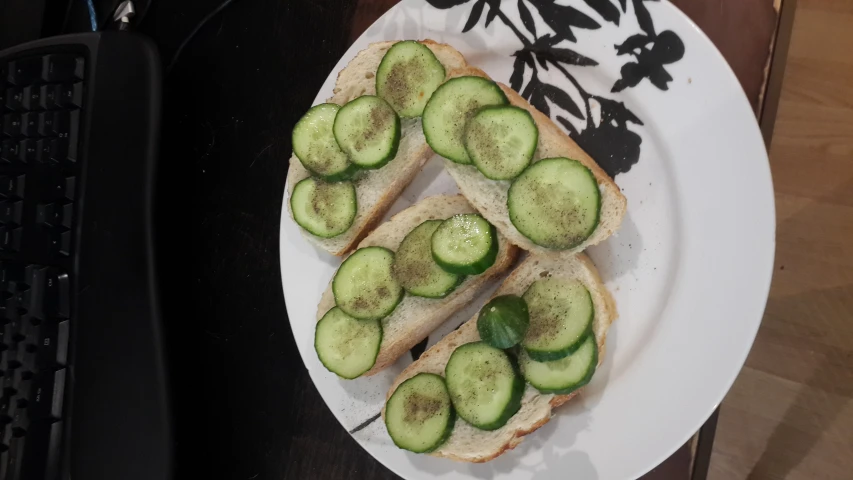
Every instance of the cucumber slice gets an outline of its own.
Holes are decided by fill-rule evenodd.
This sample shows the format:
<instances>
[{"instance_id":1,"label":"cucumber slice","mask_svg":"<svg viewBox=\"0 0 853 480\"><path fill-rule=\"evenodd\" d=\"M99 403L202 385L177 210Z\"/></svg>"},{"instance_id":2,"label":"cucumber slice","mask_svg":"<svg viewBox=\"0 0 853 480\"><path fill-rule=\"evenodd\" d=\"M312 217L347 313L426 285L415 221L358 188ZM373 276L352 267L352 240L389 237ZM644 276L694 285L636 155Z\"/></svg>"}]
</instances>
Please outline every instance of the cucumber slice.
<instances>
[{"instance_id":1,"label":"cucumber slice","mask_svg":"<svg viewBox=\"0 0 853 480\"><path fill-rule=\"evenodd\" d=\"M386 53L378 68L376 76L376 91L378 95L386 100L397 112L402 117L417 117L422 115L425 106L435 90L444 82L446 76L444 67L429 48L417 41L402 41L394 44Z\"/></svg>"},{"instance_id":2,"label":"cucumber slice","mask_svg":"<svg viewBox=\"0 0 853 480\"><path fill-rule=\"evenodd\" d=\"M464 140L466 151L476 167L487 178L495 180L510 180L521 174L531 163L538 144L538 129L531 114L527 110L513 106L483 107L473 116L466 126Z\"/></svg>"},{"instance_id":3,"label":"cucumber slice","mask_svg":"<svg viewBox=\"0 0 853 480\"><path fill-rule=\"evenodd\" d=\"M400 120L393 108L380 97L365 95L351 101L341 108L335 119L333 129L334 137L343 152L349 156L351 162L364 169L376 169L382 167L395 157L400 143L401 129Z\"/></svg>"},{"instance_id":4,"label":"cucumber slice","mask_svg":"<svg viewBox=\"0 0 853 480\"><path fill-rule=\"evenodd\" d=\"M496 348L505 349L510 348L522 341L529 326L529 312L525 300L515 295L506 295L496 297L487 303L480 311L477 322L478 333L484 342Z\"/></svg>"},{"instance_id":5,"label":"cucumber slice","mask_svg":"<svg viewBox=\"0 0 853 480\"><path fill-rule=\"evenodd\" d=\"M296 184L291 195L290 204L296 223L312 234L322 238L332 238L345 232L352 224L357 214L357 204L355 187L351 182L327 183L308 176Z\"/></svg>"},{"instance_id":6,"label":"cucumber slice","mask_svg":"<svg viewBox=\"0 0 853 480\"><path fill-rule=\"evenodd\" d=\"M566 357L578 348L591 331L594 314L594 307L590 293L580 281L555 278L549 278L534 282L523 295L528 307L530 318L530 325L521 344L532 359L539 361L551 361Z\"/></svg>"},{"instance_id":7,"label":"cucumber slice","mask_svg":"<svg viewBox=\"0 0 853 480\"><path fill-rule=\"evenodd\" d=\"M465 76L451 79L440 86L434 93L428 102L423 113L423 131L427 142L436 153L456 163L470 164L471 160L465 148L463 140L466 123L481 107L491 105L504 105L509 102L500 87L493 81L478 76Z\"/></svg>"},{"instance_id":8,"label":"cucumber slice","mask_svg":"<svg viewBox=\"0 0 853 480\"><path fill-rule=\"evenodd\" d=\"M432 257L441 268L451 273L463 275L476 275L484 272L495 263L498 252L498 242L495 228L481 216L476 214L459 214L443 221L434 232L431 239L431 247Z\"/></svg>"},{"instance_id":9,"label":"cucumber slice","mask_svg":"<svg viewBox=\"0 0 853 480\"><path fill-rule=\"evenodd\" d=\"M522 373L527 382L542 393L550 393L564 395L572 392L589 383L596 369L598 361L598 349L594 335L589 333L579 348L572 354L560 360L541 362L533 360L526 352L522 351L519 356L519 361Z\"/></svg>"},{"instance_id":10,"label":"cucumber slice","mask_svg":"<svg viewBox=\"0 0 853 480\"><path fill-rule=\"evenodd\" d=\"M403 297L403 290L392 273L395 254L390 250L380 247L365 247L357 250L342 263L335 275L332 284L333 292L337 306L346 313L358 319L381 319L392 313Z\"/></svg>"},{"instance_id":11,"label":"cucumber slice","mask_svg":"<svg viewBox=\"0 0 853 480\"><path fill-rule=\"evenodd\" d=\"M464 277L443 270L433 259L431 252L431 237L442 222L441 220L427 220L411 231L403 240L397 250L393 267L393 273L397 280L408 293L412 295L430 298L443 298L454 290L463 281Z\"/></svg>"},{"instance_id":12,"label":"cucumber slice","mask_svg":"<svg viewBox=\"0 0 853 480\"><path fill-rule=\"evenodd\" d=\"M444 379L439 375L428 373L419 373L400 384L386 403L385 414L385 423L388 432L397 447L417 453L426 453L434 450L443 444L449 437L454 426L456 417Z\"/></svg>"},{"instance_id":13,"label":"cucumber slice","mask_svg":"<svg viewBox=\"0 0 853 480\"><path fill-rule=\"evenodd\" d=\"M358 167L350 162L345 152L340 149L333 135L333 125L340 107L335 104L321 104L311 108L296 124L292 133L292 142L294 153L306 169L318 176L328 181L337 181L349 179L358 171Z\"/></svg>"},{"instance_id":14,"label":"cucumber slice","mask_svg":"<svg viewBox=\"0 0 853 480\"><path fill-rule=\"evenodd\" d=\"M372 368L375 362L379 352L383 334L380 320L360 320L348 315L339 308L335 307L326 313L316 325L314 347L322 364L330 371L345 379L352 379L358 377Z\"/></svg>"},{"instance_id":15,"label":"cucumber slice","mask_svg":"<svg viewBox=\"0 0 853 480\"><path fill-rule=\"evenodd\" d=\"M503 351L480 341L459 346L451 355L445 367L445 376L452 403L460 417L477 428L484 430L494 430L502 427L520 408L525 384L513 360Z\"/></svg>"},{"instance_id":16,"label":"cucumber slice","mask_svg":"<svg viewBox=\"0 0 853 480\"><path fill-rule=\"evenodd\" d=\"M507 205L511 222L522 234L536 244L547 248L560 249L569 249L578 246L592 234L598 225L601 201L598 183L590 170L578 161L562 158L543 159L532 165L513 181L508 192Z\"/></svg>"}]
</instances>

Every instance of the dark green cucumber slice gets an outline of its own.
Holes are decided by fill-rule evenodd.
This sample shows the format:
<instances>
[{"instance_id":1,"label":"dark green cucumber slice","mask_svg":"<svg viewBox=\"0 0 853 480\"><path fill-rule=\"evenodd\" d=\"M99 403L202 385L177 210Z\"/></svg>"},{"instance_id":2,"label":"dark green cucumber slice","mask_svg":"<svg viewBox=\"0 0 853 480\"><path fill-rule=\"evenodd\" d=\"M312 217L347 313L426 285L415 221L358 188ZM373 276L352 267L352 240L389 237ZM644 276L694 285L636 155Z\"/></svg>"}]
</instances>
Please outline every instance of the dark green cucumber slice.
<instances>
[{"instance_id":1,"label":"dark green cucumber slice","mask_svg":"<svg viewBox=\"0 0 853 480\"><path fill-rule=\"evenodd\" d=\"M470 118L482 107L492 105L504 105L509 102L500 87L493 81L478 76L465 76L451 79L440 86L431 97L423 112L423 130L427 142L436 153L456 163L470 164L471 160L464 146L464 138L465 127Z\"/></svg>"},{"instance_id":2,"label":"dark green cucumber slice","mask_svg":"<svg viewBox=\"0 0 853 480\"><path fill-rule=\"evenodd\" d=\"M599 187L595 177L589 169L578 161L562 158L551 158L536 162L515 179L509 189L507 202L510 220L519 231L534 243L543 247L562 250L576 247L590 237L598 225L601 202Z\"/></svg>"},{"instance_id":3,"label":"dark green cucumber slice","mask_svg":"<svg viewBox=\"0 0 853 480\"><path fill-rule=\"evenodd\" d=\"M332 238L345 232L352 224L357 214L357 204L355 186L350 182L328 183L311 177L307 177L296 184L291 195L290 204L294 219L300 226L312 234L322 238Z\"/></svg>"},{"instance_id":4,"label":"dark green cucumber slice","mask_svg":"<svg viewBox=\"0 0 853 480\"><path fill-rule=\"evenodd\" d=\"M524 382L518 371L513 359L501 350L490 346L483 342L476 342L460 346L451 355L445 367L445 377L453 406L460 417L477 428L484 430L494 430L501 427L520 409L524 386Z\"/></svg>"},{"instance_id":5,"label":"dark green cucumber slice","mask_svg":"<svg viewBox=\"0 0 853 480\"><path fill-rule=\"evenodd\" d=\"M342 151L348 155L351 162L363 169L376 169L382 167L395 157L400 143L401 129L400 120L393 108L380 97L365 95L352 100L340 109L335 119L333 128L334 136Z\"/></svg>"},{"instance_id":6,"label":"dark green cucumber slice","mask_svg":"<svg viewBox=\"0 0 853 480\"><path fill-rule=\"evenodd\" d=\"M496 297L487 303L480 311L477 322L478 333L483 341L493 347L503 349L511 348L521 342L529 327L530 322L528 308L524 299L515 295L505 295Z\"/></svg>"},{"instance_id":7,"label":"dark green cucumber slice","mask_svg":"<svg viewBox=\"0 0 853 480\"><path fill-rule=\"evenodd\" d=\"M549 361L564 358L579 348L587 335L591 332L594 315L594 306L588 289L579 281L556 278L549 278L535 281L522 296L527 303L530 319L530 325L521 344L532 359L539 361Z\"/></svg>"},{"instance_id":8,"label":"dark green cucumber slice","mask_svg":"<svg viewBox=\"0 0 853 480\"><path fill-rule=\"evenodd\" d=\"M523 375L527 382L542 393L563 395L568 394L589 383L596 369L598 362L598 348L594 336L591 332L576 351L563 359L553 361L539 362L532 359L526 352L522 351L519 356L520 367Z\"/></svg>"},{"instance_id":9,"label":"dark green cucumber slice","mask_svg":"<svg viewBox=\"0 0 853 480\"><path fill-rule=\"evenodd\" d=\"M333 104L321 104L311 108L296 124L292 133L292 142L294 153L306 169L328 181L338 181L351 178L358 169L348 158L346 153L339 147L333 133L333 125L340 106Z\"/></svg>"},{"instance_id":10,"label":"dark green cucumber slice","mask_svg":"<svg viewBox=\"0 0 853 480\"><path fill-rule=\"evenodd\" d=\"M395 444L400 448L417 453L425 453L435 450L447 440L452 432L456 417L444 379L439 375L428 373L419 373L400 384L386 403L385 412L385 422L387 430Z\"/></svg>"},{"instance_id":11,"label":"dark green cucumber slice","mask_svg":"<svg viewBox=\"0 0 853 480\"><path fill-rule=\"evenodd\" d=\"M473 116L466 126L464 141L466 150L473 163L485 177L495 180L510 180L521 174L531 163L538 144L538 129L531 115L527 110L513 106L483 107Z\"/></svg>"},{"instance_id":12,"label":"dark green cucumber slice","mask_svg":"<svg viewBox=\"0 0 853 480\"><path fill-rule=\"evenodd\" d=\"M431 237L442 222L441 220L427 220L411 231L403 240L397 250L393 267L393 272L396 279L409 294L429 298L443 298L454 290L464 280L462 276L445 271L433 259L431 251Z\"/></svg>"},{"instance_id":13,"label":"dark green cucumber slice","mask_svg":"<svg viewBox=\"0 0 853 480\"><path fill-rule=\"evenodd\" d=\"M402 117L417 117L422 115L425 106L435 90L444 82L446 76L444 67L429 48L417 41L402 41L394 44L386 53L378 68L376 76L376 91L378 95L386 100L397 112Z\"/></svg>"},{"instance_id":14,"label":"dark green cucumber slice","mask_svg":"<svg viewBox=\"0 0 853 480\"><path fill-rule=\"evenodd\" d=\"M326 313L316 325L314 346L321 363L330 371L345 379L353 379L370 370L374 365L379 352L383 333L380 320L360 320L348 315L339 308L335 307Z\"/></svg>"},{"instance_id":15,"label":"dark green cucumber slice","mask_svg":"<svg viewBox=\"0 0 853 480\"><path fill-rule=\"evenodd\" d=\"M431 241L432 257L441 268L451 273L463 275L476 275L484 272L495 263L498 252L498 241L495 227L478 214L460 214L447 219L440 224L432 236Z\"/></svg>"},{"instance_id":16,"label":"dark green cucumber slice","mask_svg":"<svg viewBox=\"0 0 853 480\"><path fill-rule=\"evenodd\" d=\"M365 247L357 250L343 262L336 273L332 283L333 292L337 306L346 313L358 319L381 319L390 314L403 298L403 290L392 273L395 254L390 250L380 247Z\"/></svg>"}]
</instances>

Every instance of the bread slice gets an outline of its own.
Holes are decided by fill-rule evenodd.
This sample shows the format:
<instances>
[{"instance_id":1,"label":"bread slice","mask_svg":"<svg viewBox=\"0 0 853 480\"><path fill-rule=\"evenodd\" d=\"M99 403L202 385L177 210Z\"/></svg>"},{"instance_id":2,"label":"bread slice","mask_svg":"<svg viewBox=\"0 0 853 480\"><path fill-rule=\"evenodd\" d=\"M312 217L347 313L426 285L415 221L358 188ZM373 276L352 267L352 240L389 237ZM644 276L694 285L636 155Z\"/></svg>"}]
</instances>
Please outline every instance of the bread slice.
<instances>
[{"instance_id":1,"label":"bread slice","mask_svg":"<svg viewBox=\"0 0 853 480\"><path fill-rule=\"evenodd\" d=\"M619 188L606 172L565 133L546 116L540 112L513 90L504 84L498 83L512 105L522 108L530 112L539 130L538 146L534 158L534 162L540 159L555 157L565 157L579 161L590 169L598 182L602 200L599 225L590 237L580 245L564 252L573 253L583 251L586 247L600 243L617 230L626 212L627 202ZM511 182L490 180L483 175L473 165L461 165L445 159L445 166L456 182L463 195L498 229L514 244L525 250L535 253L546 253L555 251L536 245L515 228L510 220L507 205L507 195ZM478 68L468 66L449 72L448 77L477 76L488 78L487 74Z\"/></svg>"},{"instance_id":2,"label":"bread slice","mask_svg":"<svg viewBox=\"0 0 853 480\"><path fill-rule=\"evenodd\" d=\"M458 417L453 431L448 441L430 455L468 462L480 463L489 461L520 444L524 437L541 427L551 418L553 409L573 398L579 391L566 395L542 394L528 384L524 393L520 410L500 429L492 431L479 430ZM594 265L585 254L571 255L553 253L545 255L531 255L510 274L493 296L511 294L520 295L536 280L546 277L556 277L580 280L591 293L595 311L593 329L599 349L599 366L604 357L606 336L609 327L617 316L614 300L604 286ZM477 315L448 335L424 353L395 379L387 395L387 399L403 381L421 372L435 373L443 376L445 366L450 356L458 346L480 340L477 328Z\"/></svg>"},{"instance_id":3,"label":"bread slice","mask_svg":"<svg viewBox=\"0 0 853 480\"><path fill-rule=\"evenodd\" d=\"M413 179L426 161L430 159L434 154L427 144L423 135L420 118L401 120L401 139L397 155L381 169L364 171L355 182L358 210L352 226L344 233L329 240L317 237L302 229L303 236L316 246L338 256L346 254L379 222L403 190ZM387 41L371 44L359 53L338 75L333 95L327 102L342 105L362 95L375 95L375 74L384 55L395 42ZM423 44L430 48L448 72L466 65L463 56L451 46L424 39ZM287 177L288 199L297 183L310 175L296 157L292 154ZM288 201L288 212L293 215Z\"/></svg>"},{"instance_id":4,"label":"bread slice","mask_svg":"<svg viewBox=\"0 0 853 480\"><path fill-rule=\"evenodd\" d=\"M379 354L373 368L364 375L371 376L392 364L400 357L425 338L456 311L469 303L488 280L504 272L514 263L519 251L498 233L499 250L495 263L482 274L467 277L461 285L445 298L433 299L407 295L389 316L382 320L383 336ZM426 198L397 214L368 235L357 247L380 246L396 251L405 236L413 229L424 221L434 219L445 219L457 214L477 212L461 195L440 195ZM331 282L323 294L317 310L317 321L335 305Z\"/></svg>"}]
</instances>

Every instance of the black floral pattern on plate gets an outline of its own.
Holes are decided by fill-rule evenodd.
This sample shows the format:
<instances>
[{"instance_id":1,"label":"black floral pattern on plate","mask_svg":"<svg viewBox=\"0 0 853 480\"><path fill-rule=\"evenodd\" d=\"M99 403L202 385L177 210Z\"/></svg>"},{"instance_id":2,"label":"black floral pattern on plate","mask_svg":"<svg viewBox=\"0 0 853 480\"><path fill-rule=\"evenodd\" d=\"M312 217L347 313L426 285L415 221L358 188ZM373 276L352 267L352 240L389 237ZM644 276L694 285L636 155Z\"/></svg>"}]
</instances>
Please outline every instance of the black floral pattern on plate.
<instances>
[{"instance_id":1,"label":"black floral pattern on plate","mask_svg":"<svg viewBox=\"0 0 853 480\"><path fill-rule=\"evenodd\" d=\"M600 29L605 22L618 26L628 12L628 0L575 0L585 4L596 13L589 15L571 5L558 4L555 0L516 0L521 25L516 25L501 9L501 0L426 0L434 8L446 9L474 2L462 32L471 31L485 15L485 27L498 18L514 33L523 46L512 55L515 59L509 85L539 110L561 124L583 149L593 156L611 177L629 171L639 160L642 138L628 128L628 124L643 125L642 121L620 101L589 93L577 80L570 70L576 67L596 67L598 62L571 49L567 44L578 43L578 31ZM637 86L645 78L659 90L667 90L672 77L664 67L683 58L686 49L678 34L668 30L657 33L650 13L644 3L657 0L630 0L634 17L642 32L628 36L621 44L614 45L617 55L634 57L621 67L621 77L612 85L611 94ZM554 68L569 80L577 94L572 94L542 79L540 71ZM596 123L593 118L593 101L600 109L600 121ZM577 128L569 119L568 115L584 122L583 128ZM536 15L549 31L537 28ZM564 111L565 115L553 109L550 104Z\"/></svg>"}]
</instances>

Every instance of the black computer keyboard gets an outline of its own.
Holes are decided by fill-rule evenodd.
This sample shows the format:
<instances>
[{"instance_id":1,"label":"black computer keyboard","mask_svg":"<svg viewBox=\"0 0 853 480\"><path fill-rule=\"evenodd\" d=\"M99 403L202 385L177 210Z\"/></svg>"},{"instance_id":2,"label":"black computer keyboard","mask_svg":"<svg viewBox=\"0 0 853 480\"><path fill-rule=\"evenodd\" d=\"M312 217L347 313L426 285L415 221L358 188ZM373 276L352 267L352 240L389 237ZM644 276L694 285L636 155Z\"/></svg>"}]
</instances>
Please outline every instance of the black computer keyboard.
<instances>
[{"instance_id":1,"label":"black computer keyboard","mask_svg":"<svg viewBox=\"0 0 853 480\"><path fill-rule=\"evenodd\" d=\"M70 260L74 238L80 144L86 92L86 61L81 53L23 54L0 63L0 104L2 108L2 149L0 153L0 318L0 373L3 383L0 393L0 478L57 478L61 454L66 387L70 328Z\"/></svg>"},{"instance_id":2,"label":"black computer keyboard","mask_svg":"<svg viewBox=\"0 0 853 480\"><path fill-rule=\"evenodd\" d=\"M159 62L151 44L133 34L110 32L54 37L0 52L0 293L0 480L25 480L151 478L151 460L156 468L168 464L169 445L151 242L152 181L159 116Z\"/></svg>"}]
</instances>

